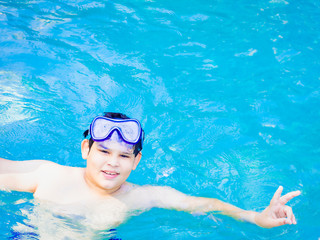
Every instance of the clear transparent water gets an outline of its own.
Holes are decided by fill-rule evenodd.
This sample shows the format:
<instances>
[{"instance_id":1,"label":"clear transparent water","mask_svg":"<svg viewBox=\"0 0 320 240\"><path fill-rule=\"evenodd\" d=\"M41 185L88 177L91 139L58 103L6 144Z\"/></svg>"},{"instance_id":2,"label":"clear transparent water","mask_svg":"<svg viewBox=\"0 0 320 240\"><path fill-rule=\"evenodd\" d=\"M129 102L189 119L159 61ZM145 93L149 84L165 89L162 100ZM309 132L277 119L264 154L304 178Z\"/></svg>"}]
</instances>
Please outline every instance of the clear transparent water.
<instances>
[{"instance_id":1,"label":"clear transparent water","mask_svg":"<svg viewBox=\"0 0 320 240\"><path fill-rule=\"evenodd\" d=\"M319 105L320 95L319 82L320 28L318 22L320 4L316 1L287 1L277 0L253 2L248 0L236 1L52 1L30 1L0 1L0 156L9 159L45 159L73 166L86 166L80 155L81 136L93 117L106 111L120 111L141 120L147 134L142 161L129 180L138 184L168 185L192 195L218 198L246 209L261 210L266 206L278 186L284 186L284 191L302 190L302 195L290 202L296 214L298 225L266 230L219 215L215 221L209 216L193 216L186 213L155 209L130 219L112 232L114 239L284 239L319 239L320 225L318 203L320 196L319 129ZM31 194L0 192L0 237L6 239L39 239L39 229L29 222L36 208ZM89 239L109 239L110 233L106 228L106 232L94 232ZM70 222L55 229L56 233L70 227ZM86 236L86 229L82 229L82 237Z\"/></svg>"}]
</instances>

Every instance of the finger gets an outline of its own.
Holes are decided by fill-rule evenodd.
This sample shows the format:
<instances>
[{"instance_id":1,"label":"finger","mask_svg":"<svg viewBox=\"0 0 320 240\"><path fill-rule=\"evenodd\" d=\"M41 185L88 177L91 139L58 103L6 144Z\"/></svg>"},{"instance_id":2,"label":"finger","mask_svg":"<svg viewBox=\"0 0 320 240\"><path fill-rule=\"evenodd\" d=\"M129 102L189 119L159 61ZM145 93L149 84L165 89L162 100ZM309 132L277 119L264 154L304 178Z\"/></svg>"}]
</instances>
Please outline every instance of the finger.
<instances>
[{"instance_id":1,"label":"finger","mask_svg":"<svg viewBox=\"0 0 320 240\"><path fill-rule=\"evenodd\" d=\"M289 222L287 218L280 218L276 219L273 219L270 225L270 227L274 227L281 226L287 224L289 224Z\"/></svg>"},{"instance_id":2,"label":"finger","mask_svg":"<svg viewBox=\"0 0 320 240\"><path fill-rule=\"evenodd\" d=\"M286 215L289 222L288 224L292 224L293 222L293 216L294 218L293 212L291 207L287 206L285 206L284 211Z\"/></svg>"},{"instance_id":3,"label":"finger","mask_svg":"<svg viewBox=\"0 0 320 240\"><path fill-rule=\"evenodd\" d=\"M283 188L284 187L280 186L279 187L274 194L273 198L271 199L271 203L275 203L274 202L279 200L282 192Z\"/></svg>"},{"instance_id":4,"label":"finger","mask_svg":"<svg viewBox=\"0 0 320 240\"><path fill-rule=\"evenodd\" d=\"M276 212L276 216L279 218L286 218L287 216L287 214L285 208L286 207L288 206L282 206L284 207L280 207L282 208L280 209Z\"/></svg>"},{"instance_id":5,"label":"finger","mask_svg":"<svg viewBox=\"0 0 320 240\"><path fill-rule=\"evenodd\" d=\"M293 214L293 224L297 224L297 222L295 216Z\"/></svg>"},{"instance_id":6,"label":"finger","mask_svg":"<svg viewBox=\"0 0 320 240\"><path fill-rule=\"evenodd\" d=\"M288 193L280 198L281 203L285 204L293 198L299 196L301 193L301 191L297 190L299 191L295 191Z\"/></svg>"}]
</instances>

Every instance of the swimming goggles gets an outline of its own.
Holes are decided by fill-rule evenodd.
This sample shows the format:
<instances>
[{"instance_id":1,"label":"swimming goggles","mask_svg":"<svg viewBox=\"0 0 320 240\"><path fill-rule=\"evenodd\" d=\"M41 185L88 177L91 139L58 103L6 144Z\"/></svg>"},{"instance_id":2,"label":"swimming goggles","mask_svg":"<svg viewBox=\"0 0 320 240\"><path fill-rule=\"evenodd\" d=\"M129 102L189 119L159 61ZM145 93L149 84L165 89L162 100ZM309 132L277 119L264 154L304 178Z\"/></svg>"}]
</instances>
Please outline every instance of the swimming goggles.
<instances>
[{"instance_id":1,"label":"swimming goggles","mask_svg":"<svg viewBox=\"0 0 320 240\"><path fill-rule=\"evenodd\" d=\"M91 136L94 141L103 141L110 137L114 131L117 131L118 133L126 143L133 144L138 143L143 133L141 126L139 121L135 119L115 119L99 116L98 116L93 119L89 131Z\"/></svg>"}]
</instances>

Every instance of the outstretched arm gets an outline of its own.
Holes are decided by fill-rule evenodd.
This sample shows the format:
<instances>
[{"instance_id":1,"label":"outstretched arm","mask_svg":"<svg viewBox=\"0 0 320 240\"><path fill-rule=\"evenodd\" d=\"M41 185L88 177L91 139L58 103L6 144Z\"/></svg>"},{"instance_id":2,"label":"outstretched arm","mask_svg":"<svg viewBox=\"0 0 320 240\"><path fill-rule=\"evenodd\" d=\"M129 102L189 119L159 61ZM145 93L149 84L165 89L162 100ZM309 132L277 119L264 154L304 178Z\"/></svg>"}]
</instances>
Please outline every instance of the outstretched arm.
<instances>
[{"instance_id":1,"label":"outstretched arm","mask_svg":"<svg viewBox=\"0 0 320 240\"><path fill-rule=\"evenodd\" d=\"M277 190L268 207L260 213L257 212L244 210L237 207L214 198L208 198L188 196L174 189L166 187L147 187L146 191L149 201L150 207L157 207L193 213L217 213L229 216L235 219L249 222L265 228L270 228L287 224L297 224L291 208L285 205L289 200L299 195L300 191L291 192L281 197L282 187Z\"/></svg>"},{"instance_id":2,"label":"outstretched arm","mask_svg":"<svg viewBox=\"0 0 320 240\"><path fill-rule=\"evenodd\" d=\"M287 224L296 224L296 220L291 207L287 206L286 203L293 198L300 195L300 191L291 192L281 197L283 187L280 186L274 195L268 207L260 213L252 211L247 211L234 206L216 199L200 198L187 199L192 210L197 209L195 210L206 212L215 212L232 217L239 220L242 220L253 223L261 227L268 228L276 227Z\"/></svg>"},{"instance_id":3,"label":"outstretched arm","mask_svg":"<svg viewBox=\"0 0 320 240\"><path fill-rule=\"evenodd\" d=\"M14 190L19 191L34 192L37 186L37 171L38 167L44 163L48 163L48 161L42 160L20 161L14 161L0 158L0 190Z\"/></svg>"}]
</instances>

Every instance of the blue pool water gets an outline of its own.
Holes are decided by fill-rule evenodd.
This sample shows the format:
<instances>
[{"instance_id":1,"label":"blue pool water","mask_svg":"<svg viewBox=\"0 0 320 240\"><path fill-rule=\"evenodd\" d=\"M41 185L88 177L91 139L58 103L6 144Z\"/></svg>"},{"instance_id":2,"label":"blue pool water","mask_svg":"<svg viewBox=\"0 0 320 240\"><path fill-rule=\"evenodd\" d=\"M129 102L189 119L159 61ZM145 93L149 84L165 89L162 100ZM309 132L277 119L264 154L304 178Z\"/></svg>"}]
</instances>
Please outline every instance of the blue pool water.
<instances>
[{"instance_id":1,"label":"blue pool water","mask_svg":"<svg viewBox=\"0 0 320 240\"><path fill-rule=\"evenodd\" d=\"M0 239L40 239L40 229L57 234L68 229L81 234L81 239L293 239L320 239L320 163L319 159L320 105L320 47L319 2L314 0L298 1L289 0L249 1L163 1L157 0L135 1L22 1L0 1L0 157L17 160L44 159L73 166L86 166L80 155L81 136L93 117L106 111L119 111L141 120L146 132L146 138L142 162L128 180L140 184L168 185L191 195L218 198L243 208L260 211L266 206L279 185L284 186L284 192L302 190L302 195L290 202L299 224L266 230L222 216L194 216L186 213L155 209L132 218L114 230L93 232L85 226L77 227L57 217L45 218L43 213L36 212L36 204L30 194L0 192Z\"/></svg>"}]
</instances>

